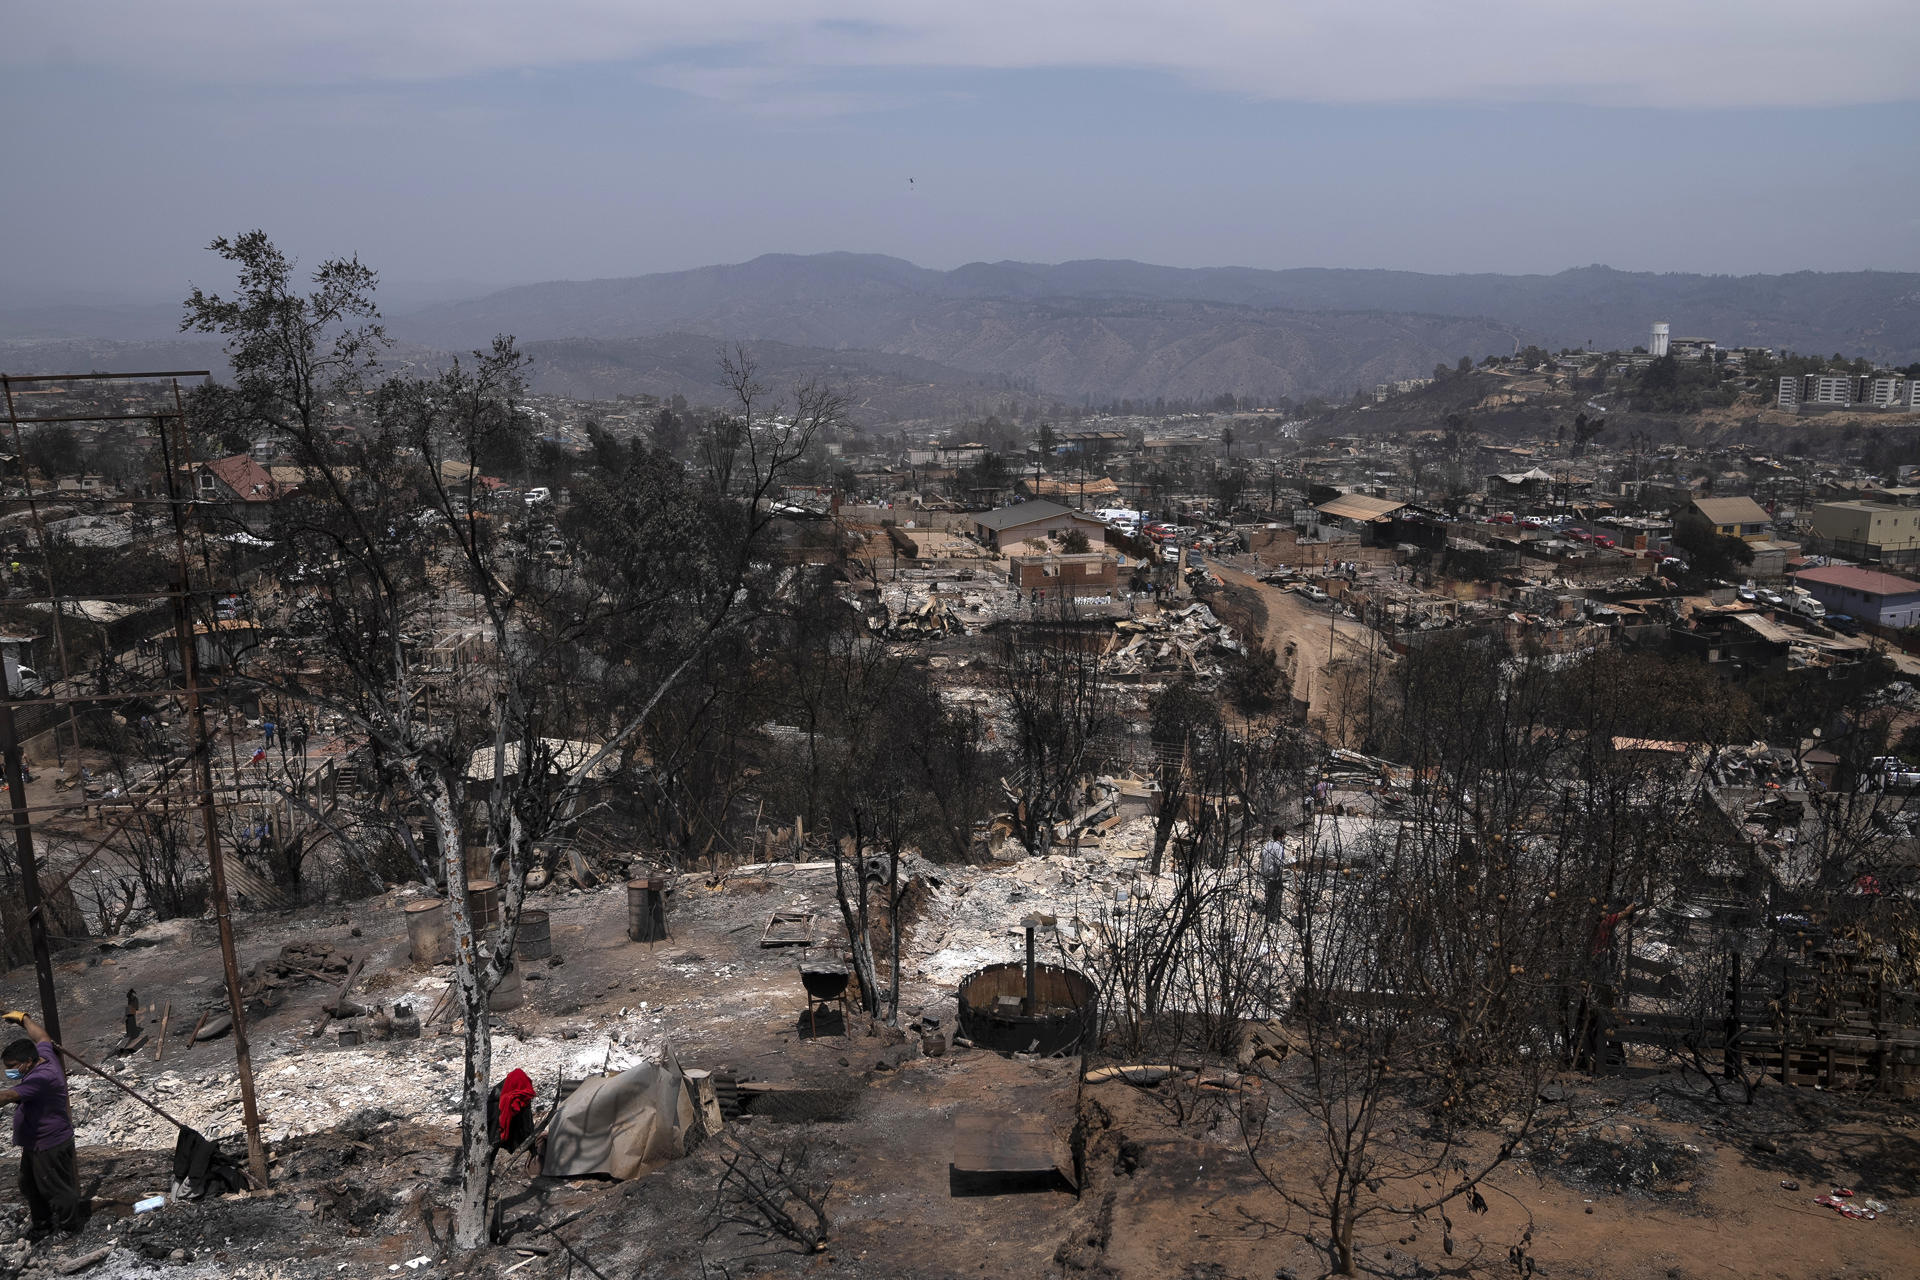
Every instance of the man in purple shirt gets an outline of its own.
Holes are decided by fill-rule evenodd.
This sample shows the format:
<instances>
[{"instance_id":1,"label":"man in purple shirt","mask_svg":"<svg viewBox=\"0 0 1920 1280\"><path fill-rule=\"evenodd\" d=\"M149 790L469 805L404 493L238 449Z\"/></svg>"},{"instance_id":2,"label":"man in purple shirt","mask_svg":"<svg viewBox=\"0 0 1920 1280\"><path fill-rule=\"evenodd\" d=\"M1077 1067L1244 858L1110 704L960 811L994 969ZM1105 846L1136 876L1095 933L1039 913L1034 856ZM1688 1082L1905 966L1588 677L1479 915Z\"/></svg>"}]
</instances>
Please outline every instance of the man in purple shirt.
<instances>
[{"instance_id":1,"label":"man in purple shirt","mask_svg":"<svg viewBox=\"0 0 1920 1280\"><path fill-rule=\"evenodd\" d=\"M91 1208L79 1190L67 1083L57 1050L44 1029L22 1012L6 1012L4 1020L18 1024L27 1034L0 1048L0 1064L5 1070L7 1088L0 1089L0 1104L18 1104L13 1119L13 1141L21 1150L19 1184L31 1215L30 1239L42 1239L57 1230L76 1234L85 1224Z\"/></svg>"}]
</instances>

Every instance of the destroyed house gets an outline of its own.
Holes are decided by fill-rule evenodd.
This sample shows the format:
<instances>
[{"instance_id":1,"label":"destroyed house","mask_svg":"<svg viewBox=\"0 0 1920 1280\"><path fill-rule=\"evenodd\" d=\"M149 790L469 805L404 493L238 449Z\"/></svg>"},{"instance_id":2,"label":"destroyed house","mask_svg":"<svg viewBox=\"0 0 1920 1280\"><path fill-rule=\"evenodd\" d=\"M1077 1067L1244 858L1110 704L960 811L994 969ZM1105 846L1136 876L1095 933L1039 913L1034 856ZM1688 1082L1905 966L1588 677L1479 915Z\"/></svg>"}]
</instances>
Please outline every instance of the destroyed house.
<instances>
[{"instance_id":1,"label":"destroyed house","mask_svg":"<svg viewBox=\"0 0 1920 1280\"><path fill-rule=\"evenodd\" d=\"M975 537L984 545L998 551L1023 541L1077 528L1086 534L1091 545L1105 545L1105 526L1097 519L1049 501L1032 501L977 514L972 517Z\"/></svg>"},{"instance_id":2,"label":"destroyed house","mask_svg":"<svg viewBox=\"0 0 1920 1280\"><path fill-rule=\"evenodd\" d=\"M1102 476L1088 479L1070 480L1024 477L1017 482L1019 489L1031 498L1055 500L1083 509L1088 505L1109 505L1120 495L1120 488L1112 478Z\"/></svg>"},{"instance_id":3,"label":"destroyed house","mask_svg":"<svg viewBox=\"0 0 1920 1280\"><path fill-rule=\"evenodd\" d=\"M1669 643L1674 651L1699 658L1712 666L1731 665L1750 670L1761 670L1785 664L1790 643L1790 632L1755 612L1730 610L1695 614L1691 628L1675 627L1669 631Z\"/></svg>"},{"instance_id":4,"label":"destroyed house","mask_svg":"<svg viewBox=\"0 0 1920 1280\"><path fill-rule=\"evenodd\" d=\"M1100 553L1054 554L1032 556L1013 555L1009 560L1009 581L1018 590L1037 600L1076 599L1111 596L1118 586L1118 561Z\"/></svg>"},{"instance_id":5,"label":"destroyed house","mask_svg":"<svg viewBox=\"0 0 1920 1280\"><path fill-rule=\"evenodd\" d=\"M1545 497L1554 477L1538 466L1522 471L1489 474L1486 478L1488 497L1508 500L1519 499L1537 499Z\"/></svg>"}]
</instances>

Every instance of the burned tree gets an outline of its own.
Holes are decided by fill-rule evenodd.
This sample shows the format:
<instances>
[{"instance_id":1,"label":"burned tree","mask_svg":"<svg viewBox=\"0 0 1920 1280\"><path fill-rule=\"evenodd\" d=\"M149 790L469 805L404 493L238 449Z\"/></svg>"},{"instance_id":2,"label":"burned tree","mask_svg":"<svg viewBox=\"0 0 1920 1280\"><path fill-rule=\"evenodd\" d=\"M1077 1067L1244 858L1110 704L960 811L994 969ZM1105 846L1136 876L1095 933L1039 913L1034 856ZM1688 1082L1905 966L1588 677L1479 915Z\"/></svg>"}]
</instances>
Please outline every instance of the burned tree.
<instances>
[{"instance_id":1,"label":"burned tree","mask_svg":"<svg viewBox=\"0 0 1920 1280\"><path fill-rule=\"evenodd\" d=\"M762 613L771 573L764 547L768 496L838 403L811 390L799 414L745 418L726 488L647 453L621 477L578 496L583 537L566 565L543 560L535 551L532 504L495 505L481 463L527 456L525 419L517 411L523 360L508 337L428 379L388 379L369 396L348 400L382 341L372 300L373 274L352 260L321 263L310 294L297 291L292 265L258 232L212 246L240 269L240 291L232 300L194 291L186 325L226 336L235 376L231 398L251 421L286 432L308 479L274 528L283 574L303 581L312 625L299 654L273 653L236 677L284 704L326 710L365 737L380 763L376 778L416 815L431 842L449 905L456 994L466 1039L461 1169L453 1239L463 1249L484 1243L493 1148L485 1121L492 1060L487 1000L513 965L513 945L535 846L570 828L700 657ZM489 934L474 921L463 890L471 869L501 884L499 926ZM333 431L332 405L360 402L372 415L346 440ZM424 659L423 641L451 634L462 656L450 671Z\"/></svg>"},{"instance_id":2,"label":"burned tree","mask_svg":"<svg viewBox=\"0 0 1920 1280\"><path fill-rule=\"evenodd\" d=\"M1072 816L1086 780L1100 765L1102 739L1116 728L1118 720L1113 690L1104 682L1103 662L1094 637L1082 631L1074 604L1065 599L1002 631L994 677L1009 709L1010 757L1016 770L1008 799L1013 803L1013 826L1020 843L1030 854L1045 855L1054 840L1056 823Z\"/></svg>"}]
</instances>

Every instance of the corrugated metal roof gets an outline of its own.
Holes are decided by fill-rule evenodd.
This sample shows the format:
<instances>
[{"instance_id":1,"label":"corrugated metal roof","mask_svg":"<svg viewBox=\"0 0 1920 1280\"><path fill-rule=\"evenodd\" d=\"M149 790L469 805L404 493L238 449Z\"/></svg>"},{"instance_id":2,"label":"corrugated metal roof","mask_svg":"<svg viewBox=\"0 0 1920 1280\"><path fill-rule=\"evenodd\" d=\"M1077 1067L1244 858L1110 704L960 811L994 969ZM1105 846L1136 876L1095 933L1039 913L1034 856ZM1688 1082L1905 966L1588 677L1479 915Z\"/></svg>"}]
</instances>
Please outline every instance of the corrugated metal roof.
<instances>
[{"instance_id":1,"label":"corrugated metal roof","mask_svg":"<svg viewBox=\"0 0 1920 1280\"><path fill-rule=\"evenodd\" d=\"M1799 570L1795 575L1796 582L1823 584L1880 596L1899 596L1920 593L1920 582L1883 572L1848 566L1826 566Z\"/></svg>"},{"instance_id":2,"label":"corrugated metal roof","mask_svg":"<svg viewBox=\"0 0 1920 1280\"><path fill-rule=\"evenodd\" d=\"M1777 643L1790 643L1792 634L1777 624L1755 613L1737 613L1728 615L1731 621L1745 625L1765 639Z\"/></svg>"},{"instance_id":3,"label":"corrugated metal roof","mask_svg":"<svg viewBox=\"0 0 1920 1280\"><path fill-rule=\"evenodd\" d=\"M1049 519L1065 514L1076 514L1060 504L1044 500L1036 500L973 515L975 525L996 531Z\"/></svg>"},{"instance_id":4,"label":"corrugated metal roof","mask_svg":"<svg viewBox=\"0 0 1920 1280\"><path fill-rule=\"evenodd\" d=\"M1406 502L1377 498L1356 494L1345 494L1315 508L1322 514L1341 518L1368 521L1380 519L1406 506Z\"/></svg>"}]
</instances>

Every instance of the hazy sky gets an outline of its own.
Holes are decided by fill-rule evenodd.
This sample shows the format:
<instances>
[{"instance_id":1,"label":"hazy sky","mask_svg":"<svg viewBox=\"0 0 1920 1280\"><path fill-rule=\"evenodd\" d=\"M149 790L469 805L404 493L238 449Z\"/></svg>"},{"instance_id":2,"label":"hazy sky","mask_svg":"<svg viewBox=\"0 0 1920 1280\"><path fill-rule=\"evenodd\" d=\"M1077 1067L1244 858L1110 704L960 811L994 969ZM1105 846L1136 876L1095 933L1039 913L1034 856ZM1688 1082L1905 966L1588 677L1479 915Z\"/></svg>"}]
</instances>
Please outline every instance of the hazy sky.
<instances>
[{"instance_id":1,"label":"hazy sky","mask_svg":"<svg viewBox=\"0 0 1920 1280\"><path fill-rule=\"evenodd\" d=\"M1636 270L1920 269L1920 26L1914 0L1317 0L946 0L697 0L670 5L584 0L0 0L0 134L8 166L0 217L0 303L179 297L188 278L214 282L207 239L259 225L303 259L356 250L391 286L625 275L746 259L767 251L872 250L943 268L974 260L1124 257L1177 265L1376 266L1438 271L1550 271L1597 261Z\"/></svg>"}]
</instances>

